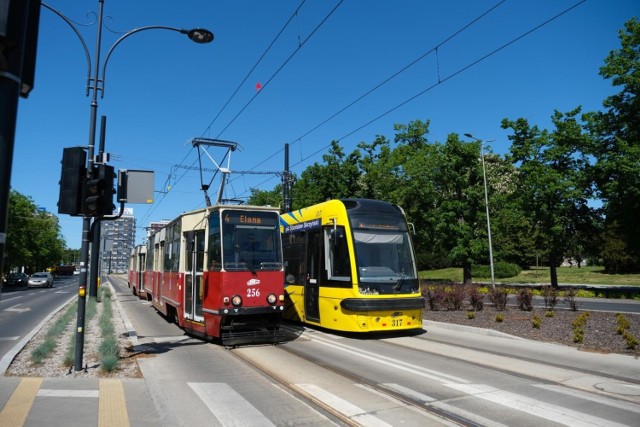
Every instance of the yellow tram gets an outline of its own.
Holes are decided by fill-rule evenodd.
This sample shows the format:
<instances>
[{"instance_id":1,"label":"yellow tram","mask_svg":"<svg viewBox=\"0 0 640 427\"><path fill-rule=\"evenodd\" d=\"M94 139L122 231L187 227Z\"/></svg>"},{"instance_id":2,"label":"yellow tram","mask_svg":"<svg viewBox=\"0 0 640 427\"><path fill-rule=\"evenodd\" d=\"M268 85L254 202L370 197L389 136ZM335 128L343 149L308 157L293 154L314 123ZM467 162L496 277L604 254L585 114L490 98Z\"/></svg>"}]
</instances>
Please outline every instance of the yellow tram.
<instances>
[{"instance_id":1,"label":"yellow tram","mask_svg":"<svg viewBox=\"0 0 640 427\"><path fill-rule=\"evenodd\" d=\"M281 215L281 220L285 269L285 318L329 329L347 332L377 332L421 329L425 300L421 295L412 243L404 212L399 206L383 201L364 199L343 199L328 201Z\"/></svg>"}]
</instances>

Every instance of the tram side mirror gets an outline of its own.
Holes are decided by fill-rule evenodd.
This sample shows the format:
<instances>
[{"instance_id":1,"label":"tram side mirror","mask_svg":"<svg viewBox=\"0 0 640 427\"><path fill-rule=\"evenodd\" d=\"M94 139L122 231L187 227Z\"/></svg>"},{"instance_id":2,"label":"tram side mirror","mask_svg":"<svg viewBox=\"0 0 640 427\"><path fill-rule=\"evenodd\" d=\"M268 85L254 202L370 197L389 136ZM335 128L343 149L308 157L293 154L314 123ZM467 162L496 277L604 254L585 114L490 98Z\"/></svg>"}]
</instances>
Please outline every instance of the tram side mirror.
<instances>
[{"instance_id":1,"label":"tram side mirror","mask_svg":"<svg viewBox=\"0 0 640 427\"><path fill-rule=\"evenodd\" d=\"M153 203L154 197L154 172L141 170L119 170L118 175L118 195L117 193L118 202L130 203L149 204Z\"/></svg>"}]
</instances>

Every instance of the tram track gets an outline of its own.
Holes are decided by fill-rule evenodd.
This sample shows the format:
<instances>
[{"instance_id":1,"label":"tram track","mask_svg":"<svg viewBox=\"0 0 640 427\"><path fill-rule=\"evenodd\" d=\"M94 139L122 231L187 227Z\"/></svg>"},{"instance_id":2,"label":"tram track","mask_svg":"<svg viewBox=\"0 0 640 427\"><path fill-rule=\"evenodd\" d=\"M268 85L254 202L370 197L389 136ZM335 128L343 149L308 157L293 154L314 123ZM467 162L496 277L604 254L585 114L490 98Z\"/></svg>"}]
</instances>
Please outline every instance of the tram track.
<instances>
[{"instance_id":1,"label":"tram track","mask_svg":"<svg viewBox=\"0 0 640 427\"><path fill-rule=\"evenodd\" d=\"M277 350L313 366L325 373L324 376L335 375L349 383L357 384L359 389L375 394L390 402L435 421L442 425L459 426L480 426L481 424L457 413L452 410L447 410L448 405L441 403L433 404L417 396L406 393L399 389L393 389L354 374L348 370L328 364L321 359L297 350L285 344L274 346ZM366 425L338 410L292 382L283 373L282 366L275 366L261 357L252 357L241 348L229 349L236 356L278 384L290 393L307 403L325 415L329 414L333 421L346 426L359 426Z\"/></svg>"}]
</instances>

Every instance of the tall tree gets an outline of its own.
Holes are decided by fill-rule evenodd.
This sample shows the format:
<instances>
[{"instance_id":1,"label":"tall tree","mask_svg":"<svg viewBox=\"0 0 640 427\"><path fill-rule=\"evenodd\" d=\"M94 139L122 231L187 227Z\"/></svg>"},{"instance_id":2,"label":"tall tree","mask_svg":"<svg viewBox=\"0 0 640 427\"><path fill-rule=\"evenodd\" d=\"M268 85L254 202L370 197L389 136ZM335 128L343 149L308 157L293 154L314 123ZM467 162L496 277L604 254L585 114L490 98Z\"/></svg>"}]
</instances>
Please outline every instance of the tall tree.
<instances>
[{"instance_id":1,"label":"tall tree","mask_svg":"<svg viewBox=\"0 0 640 427\"><path fill-rule=\"evenodd\" d=\"M7 238L7 268L24 267L31 272L45 269L61 262L65 245L60 233L57 217L46 212L40 212L31 198L11 189L9 200Z\"/></svg>"},{"instance_id":2,"label":"tall tree","mask_svg":"<svg viewBox=\"0 0 640 427\"><path fill-rule=\"evenodd\" d=\"M359 152L355 151L347 155L337 141L332 141L330 152L322 156L326 165L315 163L303 171L300 178L293 189L293 209L312 205L329 199L353 197L360 193L360 172L358 168Z\"/></svg>"},{"instance_id":3,"label":"tall tree","mask_svg":"<svg viewBox=\"0 0 640 427\"><path fill-rule=\"evenodd\" d=\"M511 149L512 161L519 165L519 189L518 194L522 205L529 214L531 223L535 228L534 232L539 239L537 245L546 249L550 270L551 285L557 287L557 267L569 251L569 244L580 230L584 230L592 217L588 203L592 196L592 188L586 175L589 165L588 158L585 152L589 144L589 136L575 118L580 112L580 107L565 114L556 111L552 117L555 128L552 132L545 130L539 130L537 126L530 126L527 120L522 118L515 121L504 119L501 126L505 129L511 128L514 133L508 137L512 142Z\"/></svg>"},{"instance_id":4,"label":"tall tree","mask_svg":"<svg viewBox=\"0 0 640 427\"><path fill-rule=\"evenodd\" d=\"M637 223L640 212L640 23L637 18L632 18L619 33L620 49L611 51L605 61L605 65L600 68L600 75L611 80L613 86L619 88L619 92L605 99L603 103L605 111L585 115L590 129L595 137L591 152L597 160L594 168L594 172L599 198L602 199L605 218L605 229L602 255L606 270L610 272L625 272L640 271L640 228Z\"/></svg>"}]
</instances>

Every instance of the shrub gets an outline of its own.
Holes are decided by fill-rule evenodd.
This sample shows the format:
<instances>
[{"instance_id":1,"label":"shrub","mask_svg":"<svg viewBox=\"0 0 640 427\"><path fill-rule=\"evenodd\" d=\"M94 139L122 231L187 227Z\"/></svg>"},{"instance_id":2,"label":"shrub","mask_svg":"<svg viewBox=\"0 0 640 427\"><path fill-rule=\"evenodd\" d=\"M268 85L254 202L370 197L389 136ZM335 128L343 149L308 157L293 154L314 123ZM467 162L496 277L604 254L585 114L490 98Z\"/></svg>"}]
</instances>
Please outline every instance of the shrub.
<instances>
[{"instance_id":1,"label":"shrub","mask_svg":"<svg viewBox=\"0 0 640 427\"><path fill-rule=\"evenodd\" d=\"M520 309L526 311L531 311L533 307L532 304L532 300L533 296L532 291L528 288L522 288L518 290L517 295L516 295L518 303Z\"/></svg>"},{"instance_id":2,"label":"shrub","mask_svg":"<svg viewBox=\"0 0 640 427\"><path fill-rule=\"evenodd\" d=\"M574 343L582 343L584 339L584 331L581 326L577 328L574 328L573 333L573 339Z\"/></svg>"},{"instance_id":3,"label":"shrub","mask_svg":"<svg viewBox=\"0 0 640 427\"><path fill-rule=\"evenodd\" d=\"M542 322L541 318L536 315L535 314L532 318L531 323L532 321L532 327L536 329L540 329Z\"/></svg>"},{"instance_id":4,"label":"shrub","mask_svg":"<svg viewBox=\"0 0 640 427\"><path fill-rule=\"evenodd\" d=\"M465 295L465 291L464 286L460 285L451 285L445 293L443 301L447 308L447 309L456 311L461 309L464 299Z\"/></svg>"},{"instance_id":5,"label":"shrub","mask_svg":"<svg viewBox=\"0 0 640 427\"><path fill-rule=\"evenodd\" d=\"M552 318L555 316L555 312L550 310L549 310L545 312L545 317Z\"/></svg>"},{"instance_id":6,"label":"shrub","mask_svg":"<svg viewBox=\"0 0 640 427\"><path fill-rule=\"evenodd\" d=\"M548 285L549 286L543 286L541 290L542 295L545 303L545 308L552 310L554 309L558 302L558 290L552 286Z\"/></svg>"},{"instance_id":7,"label":"shrub","mask_svg":"<svg viewBox=\"0 0 640 427\"><path fill-rule=\"evenodd\" d=\"M589 316L589 312L585 312L575 318L572 323L572 327L575 329L576 328L580 328L584 326Z\"/></svg>"},{"instance_id":8,"label":"shrub","mask_svg":"<svg viewBox=\"0 0 640 427\"><path fill-rule=\"evenodd\" d=\"M577 290L572 288L571 288L564 290L564 300L569 306L572 311L578 311L578 309L581 304L576 300L577 294Z\"/></svg>"},{"instance_id":9,"label":"shrub","mask_svg":"<svg viewBox=\"0 0 640 427\"><path fill-rule=\"evenodd\" d=\"M626 341L627 347L627 349L635 349L635 348L639 343L636 337L628 331L625 330L624 334L623 332L623 337Z\"/></svg>"},{"instance_id":10,"label":"shrub","mask_svg":"<svg viewBox=\"0 0 640 427\"><path fill-rule=\"evenodd\" d=\"M500 279L514 277L521 273L521 268L516 264L505 262L501 261L494 263L494 277ZM475 277L491 277L490 265L472 265L472 275Z\"/></svg>"},{"instance_id":11,"label":"shrub","mask_svg":"<svg viewBox=\"0 0 640 427\"><path fill-rule=\"evenodd\" d=\"M490 289L488 295L489 299L493 304L496 310L500 311L504 311L506 309L508 294L508 289L504 287L499 286L494 289Z\"/></svg>"},{"instance_id":12,"label":"shrub","mask_svg":"<svg viewBox=\"0 0 640 427\"><path fill-rule=\"evenodd\" d=\"M470 320L475 318L475 312L473 311L467 311L467 315L466 313L468 319Z\"/></svg>"},{"instance_id":13,"label":"shrub","mask_svg":"<svg viewBox=\"0 0 640 427\"><path fill-rule=\"evenodd\" d=\"M484 294L481 293L477 285L470 285L467 290L468 297L471 308L476 311L482 311L483 307Z\"/></svg>"},{"instance_id":14,"label":"shrub","mask_svg":"<svg viewBox=\"0 0 640 427\"><path fill-rule=\"evenodd\" d=\"M616 316L618 328L617 327L618 334L623 335L629 328L630 330L630 324L628 320L623 314L619 313Z\"/></svg>"},{"instance_id":15,"label":"shrub","mask_svg":"<svg viewBox=\"0 0 640 427\"><path fill-rule=\"evenodd\" d=\"M495 321L498 323L502 323L504 320L504 315L501 313L497 313L495 317Z\"/></svg>"},{"instance_id":16,"label":"shrub","mask_svg":"<svg viewBox=\"0 0 640 427\"><path fill-rule=\"evenodd\" d=\"M445 291L443 286L439 285L440 286L428 286L424 294L426 300L430 310L435 311L439 310L442 307L445 296Z\"/></svg>"}]
</instances>

